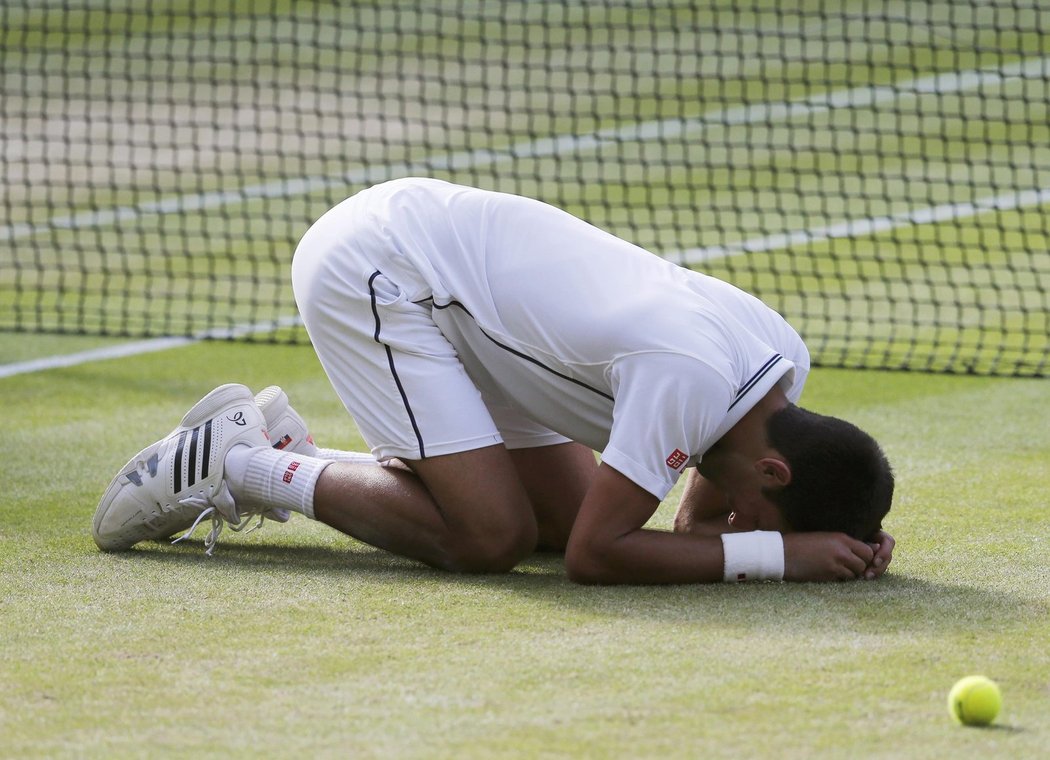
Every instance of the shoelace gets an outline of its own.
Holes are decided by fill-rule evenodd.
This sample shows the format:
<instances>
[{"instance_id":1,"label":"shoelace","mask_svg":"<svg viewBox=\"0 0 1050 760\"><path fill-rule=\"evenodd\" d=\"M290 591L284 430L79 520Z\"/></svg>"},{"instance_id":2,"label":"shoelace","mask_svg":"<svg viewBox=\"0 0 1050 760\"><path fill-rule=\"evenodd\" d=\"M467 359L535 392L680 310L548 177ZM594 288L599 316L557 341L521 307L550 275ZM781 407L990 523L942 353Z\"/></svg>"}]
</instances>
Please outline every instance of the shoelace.
<instances>
[{"instance_id":1,"label":"shoelace","mask_svg":"<svg viewBox=\"0 0 1050 760\"><path fill-rule=\"evenodd\" d=\"M246 532L249 533L261 527L266 519L263 513L249 513L240 517L226 482L222 481L220 487L209 497L195 495L179 500L180 504L195 507L202 510L188 531L171 543L174 544L190 537L205 518L209 516L213 525L204 540L206 556L212 556L215 546L224 526L228 524L233 532L241 532L254 517L258 516L258 522Z\"/></svg>"},{"instance_id":2,"label":"shoelace","mask_svg":"<svg viewBox=\"0 0 1050 760\"><path fill-rule=\"evenodd\" d=\"M200 513L188 531L170 543L174 544L179 543L193 534L200 523L205 517L211 516L212 522L212 527L204 540L206 556L212 556L215 545L224 525L223 520L214 506L206 506ZM194 506L205 507L207 501L199 497L190 497L179 501L180 503Z\"/></svg>"}]
</instances>

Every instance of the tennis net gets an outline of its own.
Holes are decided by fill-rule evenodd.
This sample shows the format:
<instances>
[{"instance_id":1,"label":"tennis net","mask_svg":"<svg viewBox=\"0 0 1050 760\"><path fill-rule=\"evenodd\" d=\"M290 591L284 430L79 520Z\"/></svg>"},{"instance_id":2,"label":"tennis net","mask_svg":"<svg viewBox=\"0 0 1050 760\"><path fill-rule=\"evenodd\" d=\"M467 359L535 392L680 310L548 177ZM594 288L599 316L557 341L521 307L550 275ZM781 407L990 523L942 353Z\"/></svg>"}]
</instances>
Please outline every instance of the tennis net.
<instances>
[{"instance_id":1,"label":"tennis net","mask_svg":"<svg viewBox=\"0 0 1050 760\"><path fill-rule=\"evenodd\" d=\"M1032 376L1046 375L1050 357L1050 10L1038 0L893 1L769 0L356 1L10 0L0 5L0 169L0 331L132 336L186 335L302 342L287 271L297 238L328 207L369 184L404 175L426 175L542 198L673 261L722 277L762 297L801 330L818 365Z\"/></svg>"}]
</instances>

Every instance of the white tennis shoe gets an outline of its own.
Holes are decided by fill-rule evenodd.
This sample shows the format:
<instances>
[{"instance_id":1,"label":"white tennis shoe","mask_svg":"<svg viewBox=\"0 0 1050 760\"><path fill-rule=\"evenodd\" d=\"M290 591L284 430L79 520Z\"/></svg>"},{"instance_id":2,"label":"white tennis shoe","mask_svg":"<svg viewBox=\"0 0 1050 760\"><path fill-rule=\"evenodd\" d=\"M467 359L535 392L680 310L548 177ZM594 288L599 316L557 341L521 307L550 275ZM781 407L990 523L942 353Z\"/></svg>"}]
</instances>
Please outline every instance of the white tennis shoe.
<instances>
[{"instance_id":1,"label":"white tennis shoe","mask_svg":"<svg viewBox=\"0 0 1050 760\"><path fill-rule=\"evenodd\" d=\"M279 386L274 385L266 388L255 396L255 402L264 415L273 448L315 458L318 450L304 420L290 405L287 395ZM289 510L274 508L263 513L262 517L279 522L287 522L290 516Z\"/></svg>"},{"instance_id":2,"label":"white tennis shoe","mask_svg":"<svg viewBox=\"0 0 1050 760\"><path fill-rule=\"evenodd\" d=\"M287 395L280 387L274 385L266 388L255 396L255 402L264 415L269 432L273 448L290 451L306 456L316 457L318 450L304 420L290 405Z\"/></svg>"},{"instance_id":3,"label":"white tennis shoe","mask_svg":"<svg viewBox=\"0 0 1050 760\"><path fill-rule=\"evenodd\" d=\"M97 509L93 524L93 534L98 547L107 551L124 550L143 540L163 540L179 532L192 531L204 516L213 516L213 528L205 542L210 555L222 526L215 512L236 530L241 529L251 515L239 513L220 474L226 453L236 443L263 444L248 428L257 431L259 417L251 408L240 408L252 403L263 416L263 431L271 431L267 442L277 448L311 456L317 455L317 448L302 417L291 407L284 390L272 385L252 398L250 391L242 385L225 385L211 392L188 412L179 427L163 440L142 451L125 466L111 483ZM199 480L196 492L189 486L188 453L185 443L180 468L173 467L179 439L193 440L192 430L197 430L198 447L203 445L201 430L216 429L216 422L233 433L221 450L213 450L207 464L207 484ZM288 510L274 509L262 513L260 517L280 522L289 520ZM171 477L171 488L155 495L150 489L162 489L161 464L163 460ZM174 493L174 476L176 472L187 482L182 493ZM227 420L219 413L219 409L245 422L244 431L237 422ZM250 434L256 441L247 440Z\"/></svg>"},{"instance_id":4,"label":"white tennis shoe","mask_svg":"<svg viewBox=\"0 0 1050 760\"><path fill-rule=\"evenodd\" d=\"M93 519L93 536L98 547L107 551L124 550L143 540L165 538L198 522L206 516L213 515L213 528L205 542L210 554L224 521L236 526L243 522L223 477L225 458L231 447L240 444L255 446L269 445L265 419L249 389L242 385L228 384L217 388L204 397L184 416L179 427L163 439L138 453L116 475L102 497Z\"/></svg>"}]
</instances>

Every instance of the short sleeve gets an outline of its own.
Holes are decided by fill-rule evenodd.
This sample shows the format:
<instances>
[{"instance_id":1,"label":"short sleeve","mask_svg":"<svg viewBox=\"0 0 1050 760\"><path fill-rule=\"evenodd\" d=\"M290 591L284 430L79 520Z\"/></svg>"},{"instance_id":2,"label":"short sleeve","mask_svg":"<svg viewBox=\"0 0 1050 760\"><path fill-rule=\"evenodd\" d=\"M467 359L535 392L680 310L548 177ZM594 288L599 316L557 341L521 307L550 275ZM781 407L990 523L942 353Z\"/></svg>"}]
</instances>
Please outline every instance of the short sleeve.
<instances>
[{"instance_id":1,"label":"short sleeve","mask_svg":"<svg viewBox=\"0 0 1050 760\"><path fill-rule=\"evenodd\" d=\"M697 358L670 353L652 352L623 357L613 366L612 377L615 397L612 428L608 445L601 454L603 461L658 498L664 498L687 466L695 463L717 439L735 391L732 381L709 364Z\"/></svg>"},{"instance_id":2,"label":"short sleeve","mask_svg":"<svg viewBox=\"0 0 1050 760\"><path fill-rule=\"evenodd\" d=\"M789 342L783 353L792 363L793 371L785 374L778 383L790 402L797 404L802 394L804 386L810 370L810 355L808 349L795 332L795 340Z\"/></svg>"}]
</instances>

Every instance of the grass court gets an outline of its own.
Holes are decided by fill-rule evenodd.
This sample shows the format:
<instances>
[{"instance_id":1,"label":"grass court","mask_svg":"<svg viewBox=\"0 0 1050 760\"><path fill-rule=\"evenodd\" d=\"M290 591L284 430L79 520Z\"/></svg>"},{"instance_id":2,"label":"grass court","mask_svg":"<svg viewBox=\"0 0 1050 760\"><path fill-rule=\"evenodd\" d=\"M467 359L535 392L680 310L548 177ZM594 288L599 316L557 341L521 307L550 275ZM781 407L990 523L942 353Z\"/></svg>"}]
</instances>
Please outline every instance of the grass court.
<instances>
[{"instance_id":1,"label":"grass court","mask_svg":"<svg viewBox=\"0 0 1050 760\"><path fill-rule=\"evenodd\" d=\"M256 390L274 381L286 388L324 446L362 446L308 347L207 342L161 352L0 379L7 410L0 503L0 755L14 758L198 756L481 758L524 757L1038 757L1050 739L1050 577L1046 482L1050 469L1046 381L815 369L803 400L810 408L851 418L881 440L898 472L898 494L885 526L899 541L891 571L879 581L833 584L591 588L570 584L556 555L536 556L507 576L453 577L377 551L299 516L248 535L225 532L214 557L205 557L199 536L176 546L150 542L113 556L97 552L90 535L90 517L108 479L135 449L166 434L195 400L220 382L240 380ZM962 728L949 720L945 698L956 678L981 672L1000 682L1004 710L991 729ZM676 490L652 520L669 529Z\"/></svg>"},{"instance_id":2,"label":"grass court","mask_svg":"<svg viewBox=\"0 0 1050 760\"><path fill-rule=\"evenodd\" d=\"M1050 35L1040 2L728 2L294 2L7 2L0 11L0 132L4 181L0 231L0 695L0 758L228 757L317 758L1038 758L1050 747L1050 446L1048 205L1050 201ZM225 532L213 558L203 556L202 538L103 555L92 543L89 523L102 490L131 453L166 434L195 401L221 382L283 386L323 447L363 447L295 322L287 265L298 236L331 205L369 183L420 173L543 198L668 258L725 278L762 296L797 326L817 358L802 404L854 421L881 441L897 473L896 501L884 527L899 541L889 573L877 582L589 588L568 583L560 556L540 554L503 576L449 576L375 550L298 516L247 535ZM979 672L999 682L1005 702L997 723L984 730L953 725L945 701L955 680ZM165 350L7 374L17 365L163 336L192 338ZM247 334L257 325L278 330L276 343L200 341L193 336ZM669 530L678 489L651 520Z\"/></svg>"}]
</instances>

